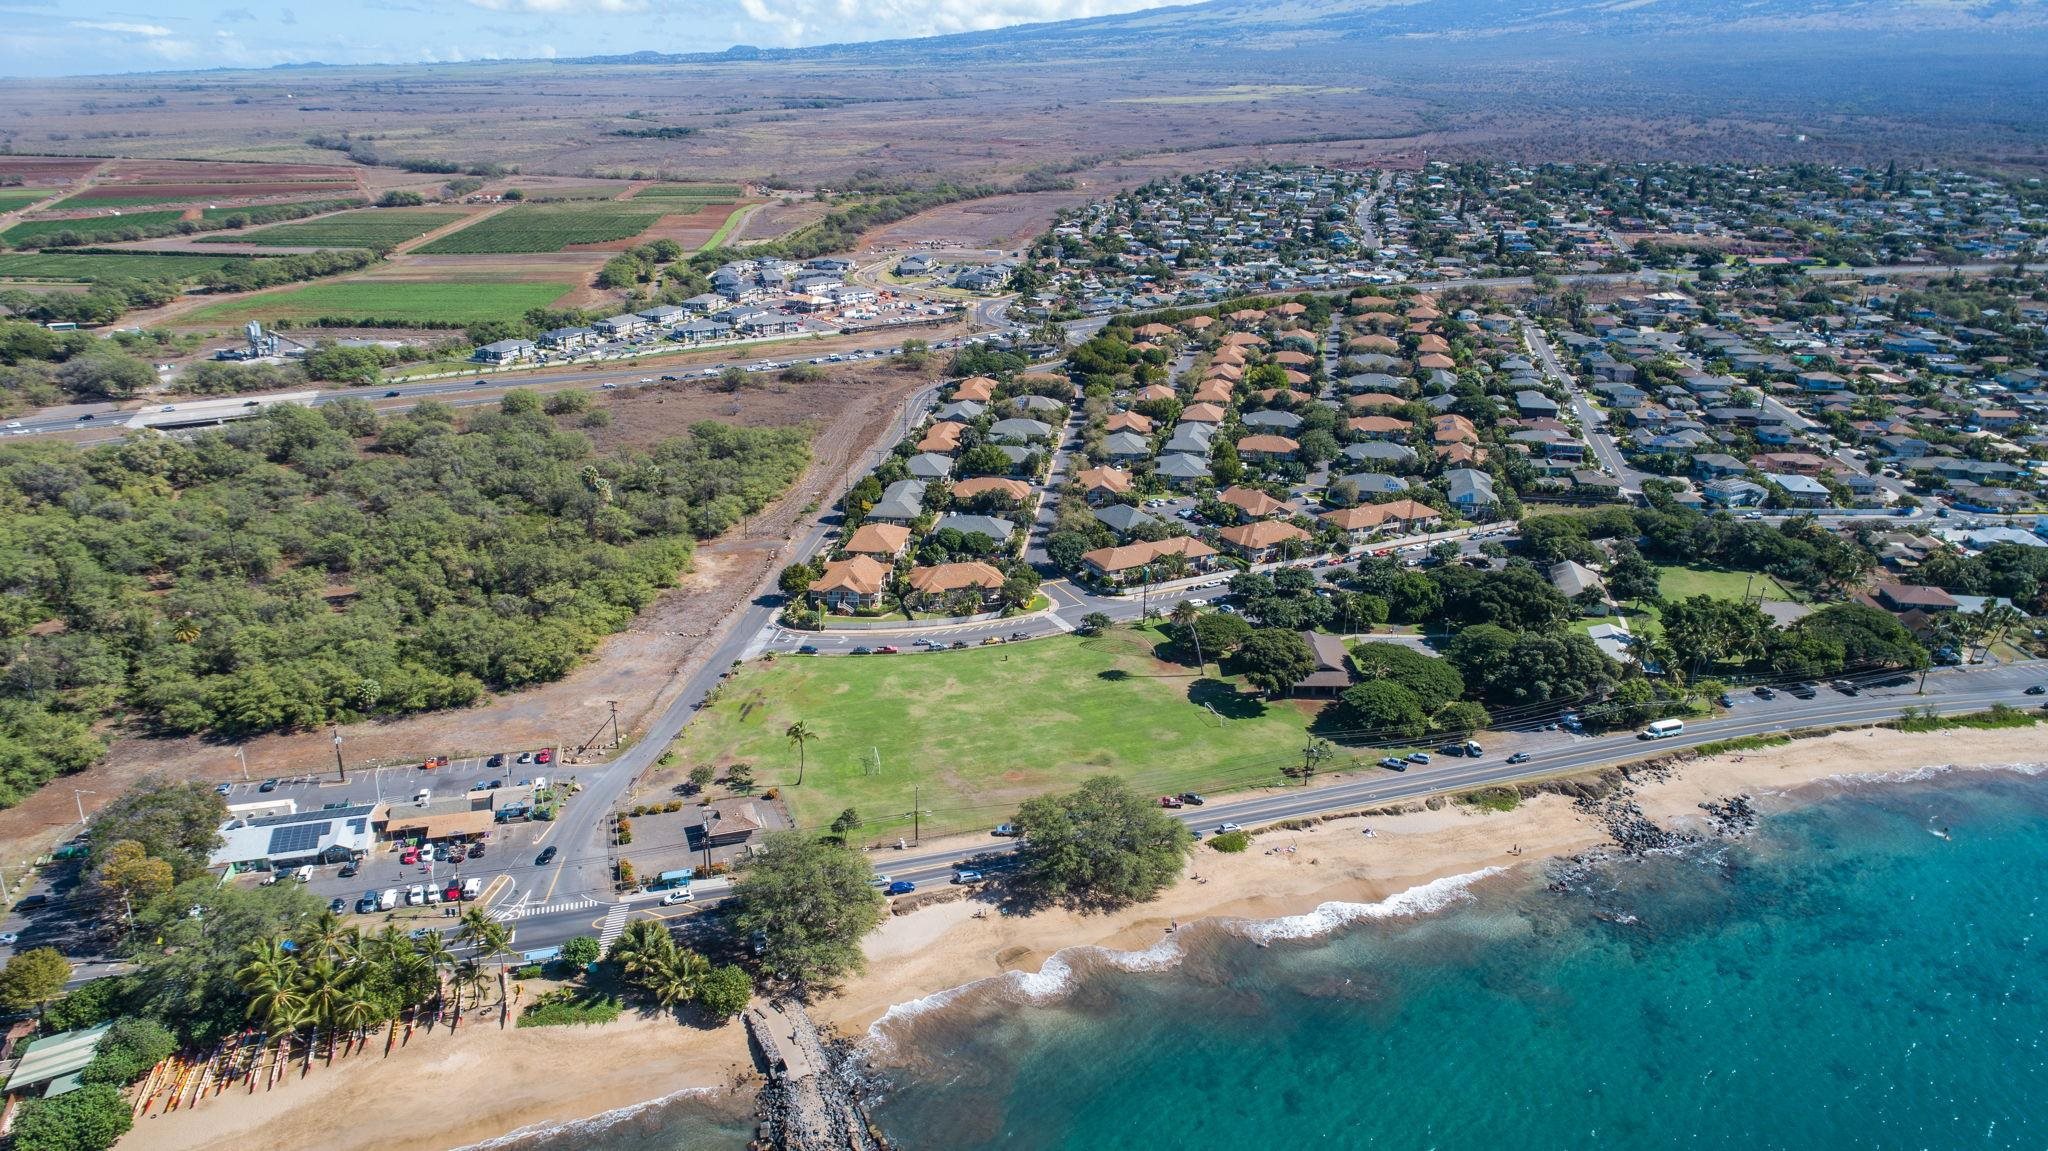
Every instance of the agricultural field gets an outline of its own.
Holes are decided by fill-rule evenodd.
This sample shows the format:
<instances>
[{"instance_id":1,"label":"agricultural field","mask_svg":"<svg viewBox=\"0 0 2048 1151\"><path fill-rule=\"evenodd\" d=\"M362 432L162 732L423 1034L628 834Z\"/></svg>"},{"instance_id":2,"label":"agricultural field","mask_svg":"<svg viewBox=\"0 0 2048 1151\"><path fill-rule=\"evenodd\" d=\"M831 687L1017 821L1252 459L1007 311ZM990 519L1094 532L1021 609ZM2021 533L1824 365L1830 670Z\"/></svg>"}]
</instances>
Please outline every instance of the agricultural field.
<instances>
[{"instance_id":1,"label":"agricultural field","mask_svg":"<svg viewBox=\"0 0 2048 1151\"><path fill-rule=\"evenodd\" d=\"M176 223L183 216L180 211L134 212L118 216L22 221L0 233L0 242L16 245L69 232L86 241L117 239L125 229L143 229Z\"/></svg>"},{"instance_id":2,"label":"agricultural field","mask_svg":"<svg viewBox=\"0 0 2048 1151\"><path fill-rule=\"evenodd\" d=\"M736 185L728 184L654 184L639 190L632 199L679 199L734 200L743 196L743 189Z\"/></svg>"},{"instance_id":3,"label":"agricultural field","mask_svg":"<svg viewBox=\"0 0 2048 1151\"><path fill-rule=\"evenodd\" d=\"M909 811L920 787L927 832L991 826L1028 796L1071 788L1092 774L1114 773L1150 794L1280 783L1279 769L1297 759L1312 712L1296 702L1264 703L1241 693L1235 677L1196 676L1192 668L1156 659L1159 630L1116 628L1095 639L1068 636L956 652L870 657L793 657L746 665L676 744L678 766L748 762L762 786L778 786L803 826L821 826L853 806L883 834L894 836L890 814ZM818 734L805 750L805 782L797 788L797 751L784 734L799 719ZM1347 750L1327 768L1346 767Z\"/></svg>"},{"instance_id":4,"label":"agricultural field","mask_svg":"<svg viewBox=\"0 0 2048 1151\"><path fill-rule=\"evenodd\" d=\"M463 212L402 209L368 209L311 221L287 223L205 237L201 242L250 244L279 247L363 248L379 252L461 219Z\"/></svg>"},{"instance_id":5,"label":"agricultural field","mask_svg":"<svg viewBox=\"0 0 2048 1151\"><path fill-rule=\"evenodd\" d=\"M0 212L14 211L53 195L53 189L34 189L0 188Z\"/></svg>"},{"instance_id":6,"label":"agricultural field","mask_svg":"<svg viewBox=\"0 0 2048 1151\"><path fill-rule=\"evenodd\" d=\"M671 210L666 207L650 207L607 201L594 203L517 206L438 239L416 250L422 254L506 254L555 252L573 246L628 240L641 234Z\"/></svg>"},{"instance_id":7,"label":"agricultural field","mask_svg":"<svg viewBox=\"0 0 2048 1151\"><path fill-rule=\"evenodd\" d=\"M235 255L214 255L161 252L82 253L57 249L38 253L0 253L0 279L85 282L107 279L189 279L216 269L249 266L252 257Z\"/></svg>"},{"instance_id":8,"label":"agricultural field","mask_svg":"<svg viewBox=\"0 0 2048 1151\"><path fill-rule=\"evenodd\" d=\"M258 294L212 305L186 316L182 322L195 325L244 323L249 320L306 322L315 321L345 322L362 327L459 326L494 320L515 320L532 308L545 307L575 288L571 283L529 283L473 280L430 282L391 280L354 280L320 283Z\"/></svg>"}]
</instances>

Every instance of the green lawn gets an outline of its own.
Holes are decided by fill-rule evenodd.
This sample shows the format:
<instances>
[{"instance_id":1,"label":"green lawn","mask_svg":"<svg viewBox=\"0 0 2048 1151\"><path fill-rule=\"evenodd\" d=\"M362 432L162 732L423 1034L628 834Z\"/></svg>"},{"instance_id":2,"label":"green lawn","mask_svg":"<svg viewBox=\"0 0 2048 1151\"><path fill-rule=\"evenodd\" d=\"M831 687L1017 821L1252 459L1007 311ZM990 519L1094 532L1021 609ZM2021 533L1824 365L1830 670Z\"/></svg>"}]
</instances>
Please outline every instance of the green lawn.
<instances>
[{"instance_id":1,"label":"green lawn","mask_svg":"<svg viewBox=\"0 0 2048 1151\"><path fill-rule=\"evenodd\" d=\"M1069 636L941 653L884 656L786 657L745 667L686 731L670 774L679 780L696 763L750 762L760 787L780 786L804 827L821 827L848 806L861 813L863 837L888 837L907 827L914 802L923 805L926 831L966 830L1000 823L1024 797L1069 788L1094 773L1113 772L1148 794L1273 784L1303 746L1311 712L1296 703L1264 704L1237 693L1235 679L1203 678L1151 654L1159 633L1118 628L1095 640ZM819 734L808 746L805 784L794 788L798 756L783 732L799 719ZM880 755L878 772L865 765L871 748ZM1325 767L1343 766L1347 752Z\"/></svg>"},{"instance_id":2,"label":"green lawn","mask_svg":"<svg viewBox=\"0 0 2048 1151\"><path fill-rule=\"evenodd\" d=\"M670 199L733 200L742 195L742 189L738 185L724 184L681 184L668 183L650 185L635 193L633 199Z\"/></svg>"},{"instance_id":3,"label":"green lawn","mask_svg":"<svg viewBox=\"0 0 2048 1151\"><path fill-rule=\"evenodd\" d=\"M87 241L118 238L124 229L148 229L177 222L183 213L177 211L131 212L118 216L22 221L0 233L0 240L12 245L70 232Z\"/></svg>"},{"instance_id":4,"label":"green lawn","mask_svg":"<svg viewBox=\"0 0 2048 1151\"><path fill-rule=\"evenodd\" d=\"M279 224L209 236L202 242L256 244L266 246L360 248L382 251L462 218L461 212L402 209L366 209L311 221Z\"/></svg>"},{"instance_id":5,"label":"green lawn","mask_svg":"<svg viewBox=\"0 0 2048 1151\"><path fill-rule=\"evenodd\" d=\"M1767 599L1794 601L1798 598L1767 574L1742 570L1723 570L1693 566L1689 567L1666 567L1661 570L1659 583L1661 595L1667 600L1676 600L1698 595L1704 595L1720 599L1739 600L1746 594Z\"/></svg>"},{"instance_id":6,"label":"green lawn","mask_svg":"<svg viewBox=\"0 0 2048 1151\"><path fill-rule=\"evenodd\" d=\"M674 209L674 205L657 202L651 205L605 201L590 203L521 205L489 217L416 249L423 254L504 254L556 252L573 245L607 242L636 236Z\"/></svg>"},{"instance_id":7,"label":"green lawn","mask_svg":"<svg viewBox=\"0 0 2048 1151\"><path fill-rule=\"evenodd\" d=\"M214 269L249 266L249 256L143 252L129 253L81 253L53 249L39 253L0 253L0 278L32 280L87 281L114 278L161 278L186 279Z\"/></svg>"},{"instance_id":8,"label":"green lawn","mask_svg":"<svg viewBox=\"0 0 2048 1151\"><path fill-rule=\"evenodd\" d=\"M404 326L421 323L469 324L482 321L516 319L532 308L545 307L574 288L566 283L481 282L467 281L428 283L388 280L358 280L314 284L225 301L195 312L186 319L192 324L239 323L249 320L345 320L365 326Z\"/></svg>"}]
</instances>

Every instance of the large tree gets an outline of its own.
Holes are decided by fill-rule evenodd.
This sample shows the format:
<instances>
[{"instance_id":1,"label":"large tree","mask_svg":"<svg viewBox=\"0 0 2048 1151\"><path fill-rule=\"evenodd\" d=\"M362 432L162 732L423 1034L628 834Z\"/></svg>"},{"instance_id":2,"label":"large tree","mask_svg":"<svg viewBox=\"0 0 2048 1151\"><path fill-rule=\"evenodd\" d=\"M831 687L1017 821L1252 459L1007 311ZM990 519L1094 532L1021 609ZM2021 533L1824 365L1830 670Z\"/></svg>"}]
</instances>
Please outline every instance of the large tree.
<instances>
[{"instance_id":1,"label":"large tree","mask_svg":"<svg viewBox=\"0 0 2048 1151\"><path fill-rule=\"evenodd\" d=\"M1018 849L1020 885L1034 897L1086 907L1115 907L1152 898L1176 879L1193 842L1189 829L1115 777L1097 775L1072 793L1028 799L1012 820L1026 832Z\"/></svg>"},{"instance_id":2,"label":"large tree","mask_svg":"<svg viewBox=\"0 0 2048 1151\"><path fill-rule=\"evenodd\" d=\"M218 842L218 828L226 814L225 800L204 782L149 779L139 783L93 816L88 833L96 855L103 864L109 861L116 845L127 841L139 845L143 855L168 862L180 882L204 873L209 855Z\"/></svg>"},{"instance_id":3,"label":"large tree","mask_svg":"<svg viewBox=\"0 0 2048 1151\"><path fill-rule=\"evenodd\" d=\"M1365 738L1380 741L1408 741L1420 738L1427 731L1428 715L1416 694L1407 687L1391 679L1374 679L1354 685L1342 693L1341 700L1354 716L1353 720Z\"/></svg>"},{"instance_id":4,"label":"large tree","mask_svg":"<svg viewBox=\"0 0 2048 1151\"><path fill-rule=\"evenodd\" d=\"M44 1006L60 997L71 972L70 964L56 948L40 947L17 953L0 970L0 1007L10 1011L40 1011Z\"/></svg>"},{"instance_id":5,"label":"large tree","mask_svg":"<svg viewBox=\"0 0 2048 1151\"><path fill-rule=\"evenodd\" d=\"M886 899L871 883L873 871L859 853L840 844L818 841L795 831L764 835L733 889L740 909L734 920L741 932L760 935L762 968L778 977L798 984L829 985L864 966L859 941L881 922Z\"/></svg>"},{"instance_id":6,"label":"large tree","mask_svg":"<svg viewBox=\"0 0 2048 1151\"><path fill-rule=\"evenodd\" d=\"M1589 696L1614 679L1615 666L1589 637L1575 633L1515 633L1490 625L1480 625L1462 630L1446 648L1446 658L1456 665L1470 687L1493 707L1514 707L1574 703Z\"/></svg>"},{"instance_id":7,"label":"large tree","mask_svg":"<svg viewBox=\"0 0 2048 1151\"><path fill-rule=\"evenodd\" d=\"M24 1103L12 1129L12 1144L16 1151L104 1151L130 1129L133 1110L118 1088L107 1084L93 1084L50 1098L31 1099Z\"/></svg>"},{"instance_id":8,"label":"large tree","mask_svg":"<svg viewBox=\"0 0 2048 1151\"><path fill-rule=\"evenodd\" d=\"M1307 643L1297 631L1283 628L1264 628L1254 631L1239 645L1236 655L1236 667L1249 683L1272 697L1282 695L1315 669L1315 661Z\"/></svg>"},{"instance_id":9,"label":"large tree","mask_svg":"<svg viewBox=\"0 0 2048 1151\"><path fill-rule=\"evenodd\" d=\"M1401 685L1413 693L1423 712L1430 714L1464 694L1466 684L1457 669L1444 659L1432 656L1405 645L1385 642L1368 642L1354 645L1351 654L1358 676L1368 680L1384 680Z\"/></svg>"}]
</instances>

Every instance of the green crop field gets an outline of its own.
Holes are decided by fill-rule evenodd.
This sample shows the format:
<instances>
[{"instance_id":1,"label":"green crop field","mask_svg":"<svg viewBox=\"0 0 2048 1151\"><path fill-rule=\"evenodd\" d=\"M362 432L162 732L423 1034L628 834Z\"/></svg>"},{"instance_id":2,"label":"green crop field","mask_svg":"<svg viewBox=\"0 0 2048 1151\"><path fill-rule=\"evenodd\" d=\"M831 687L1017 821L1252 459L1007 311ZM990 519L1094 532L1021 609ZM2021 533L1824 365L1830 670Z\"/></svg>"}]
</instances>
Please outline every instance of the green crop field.
<instances>
[{"instance_id":1,"label":"green crop field","mask_svg":"<svg viewBox=\"0 0 2048 1151\"><path fill-rule=\"evenodd\" d=\"M239 216L255 219L265 212L290 208L303 209L308 213L328 211L360 206L365 202L359 198L342 197L237 207L214 207L202 209L200 215L203 220L216 222ZM259 222L251 226L263 226Z\"/></svg>"},{"instance_id":2,"label":"green crop field","mask_svg":"<svg viewBox=\"0 0 2048 1151\"><path fill-rule=\"evenodd\" d=\"M629 203L605 202L582 204L521 205L439 238L415 251L422 254L515 254L556 252L573 245L599 243L630 238L642 233L668 211L664 208L637 207Z\"/></svg>"},{"instance_id":3,"label":"green crop field","mask_svg":"<svg viewBox=\"0 0 2048 1151\"><path fill-rule=\"evenodd\" d=\"M202 242L254 244L268 246L386 249L463 218L460 212L401 209L367 209L317 220L273 225L206 237Z\"/></svg>"},{"instance_id":4,"label":"green crop field","mask_svg":"<svg viewBox=\"0 0 2048 1151\"><path fill-rule=\"evenodd\" d=\"M81 219L22 221L0 233L0 240L12 245L70 232L87 241L117 238L122 230L130 228L146 229L175 223L183 213L175 211L128 213L121 216L94 217Z\"/></svg>"},{"instance_id":5,"label":"green crop field","mask_svg":"<svg viewBox=\"0 0 2048 1151\"><path fill-rule=\"evenodd\" d=\"M126 278L145 279L189 279L205 272L227 267L248 267L251 257L242 256L144 252L132 253L81 253L55 249L39 253L0 253L0 278L28 280L89 281Z\"/></svg>"},{"instance_id":6,"label":"green crop field","mask_svg":"<svg viewBox=\"0 0 2048 1151\"><path fill-rule=\"evenodd\" d=\"M532 308L545 307L574 288L572 284L474 281L420 282L389 280L359 280L313 284L221 302L194 313L186 319L193 324L240 323L253 319L268 321L350 321L365 326L464 325L493 320L514 320Z\"/></svg>"},{"instance_id":7,"label":"green crop field","mask_svg":"<svg viewBox=\"0 0 2048 1151\"><path fill-rule=\"evenodd\" d=\"M1280 768L1298 761L1311 712L1293 701L1266 703L1239 693L1239 682L1154 658L1160 632L1119 627L1094 640L1068 636L953 652L848 657L787 657L749 665L724 686L716 703L704 709L676 745L678 779L692 765L749 762L761 787L777 786L796 811L799 826L820 827L851 806L868 822L862 835L893 837L898 816L922 801L926 831L983 828L1004 820L1024 797L1073 787L1091 774L1112 773L1153 794L1281 783ZM799 719L818 735L806 748L804 783L796 787L797 753L784 731ZM1346 748L1325 765L1331 771L1386 753Z\"/></svg>"},{"instance_id":8,"label":"green crop field","mask_svg":"<svg viewBox=\"0 0 2048 1151\"><path fill-rule=\"evenodd\" d=\"M14 211L46 198L55 193L53 189L34 189L0 188L0 212Z\"/></svg>"},{"instance_id":9,"label":"green crop field","mask_svg":"<svg viewBox=\"0 0 2048 1151\"><path fill-rule=\"evenodd\" d=\"M656 199L675 198L731 201L744 194L739 186L723 184L654 184L640 190L634 195L633 199Z\"/></svg>"}]
</instances>

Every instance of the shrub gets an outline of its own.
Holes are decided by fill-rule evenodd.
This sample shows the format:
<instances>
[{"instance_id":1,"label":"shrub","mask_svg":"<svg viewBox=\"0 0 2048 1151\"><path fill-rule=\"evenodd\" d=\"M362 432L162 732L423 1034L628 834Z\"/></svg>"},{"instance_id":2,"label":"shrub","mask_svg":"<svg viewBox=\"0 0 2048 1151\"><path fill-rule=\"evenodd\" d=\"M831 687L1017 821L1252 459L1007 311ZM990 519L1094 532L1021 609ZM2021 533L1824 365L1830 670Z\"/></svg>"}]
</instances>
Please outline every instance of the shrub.
<instances>
[{"instance_id":1,"label":"shrub","mask_svg":"<svg viewBox=\"0 0 2048 1151\"><path fill-rule=\"evenodd\" d=\"M1240 853L1248 849L1252 840L1251 833L1241 830L1217 834L1208 840L1209 846L1215 850L1226 853Z\"/></svg>"},{"instance_id":2,"label":"shrub","mask_svg":"<svg viewBox=\"0 0 2048 1151\"><path fill-rule=\"evenodd\" d=\"M543 965L536 963L531 963L515 968L512 973L514 978L522 980L537 979L543 975Z\"/></svg>"},{"instance_id":3,"label":"shrub","mask_svg":"<svg viewBox=\"0 0 2048 1151\"><path fill-rule=\"evenodd\" d=\"M1492 812L1505 812L1514 810L1519 804L1520 796L1515 789L1503 787L1492 787L1465 793L1459 796L1459 801L1477 809Z\"/></svg>"},{"instance_id":4,"label":"shrub","mask_svg":"<svg viewBox=\"0 0 2048 1151\"><path fill-rule=\"evenodd\" d=\"M123 1017L117 1021L99 1041L94 1058L80 1073L80 1081L89 1084L107 1084L118 1087L134 1082L160 1061L176 1051L176 1040L168 1030L153 1020Z\"/></svg>"},{"instance_id":5,"label":"shrub","mask_svg":"<svg viewBox=\"0 0 2048 1151\"><path fill-rule=\"evenodd\" d=\"M600 944L596 938L589 936L575 936L565 941L562 945L561 956L563 961L579 969L584 968L598 960L601 956Z\"/></svg>"},{"instance_id":6,"label":"shrub","mask_svg":"<svg viewBox=\"0 0 2048 1151\"><path fill-rule=\"evenodd\" d=\"M569 988L560 988L537 997L520 1016L517 1023L519 1027L602 1024L616 1021L622 1012L622 1001L615 995L582 992Z\"/></svg>"}]
</instances>

